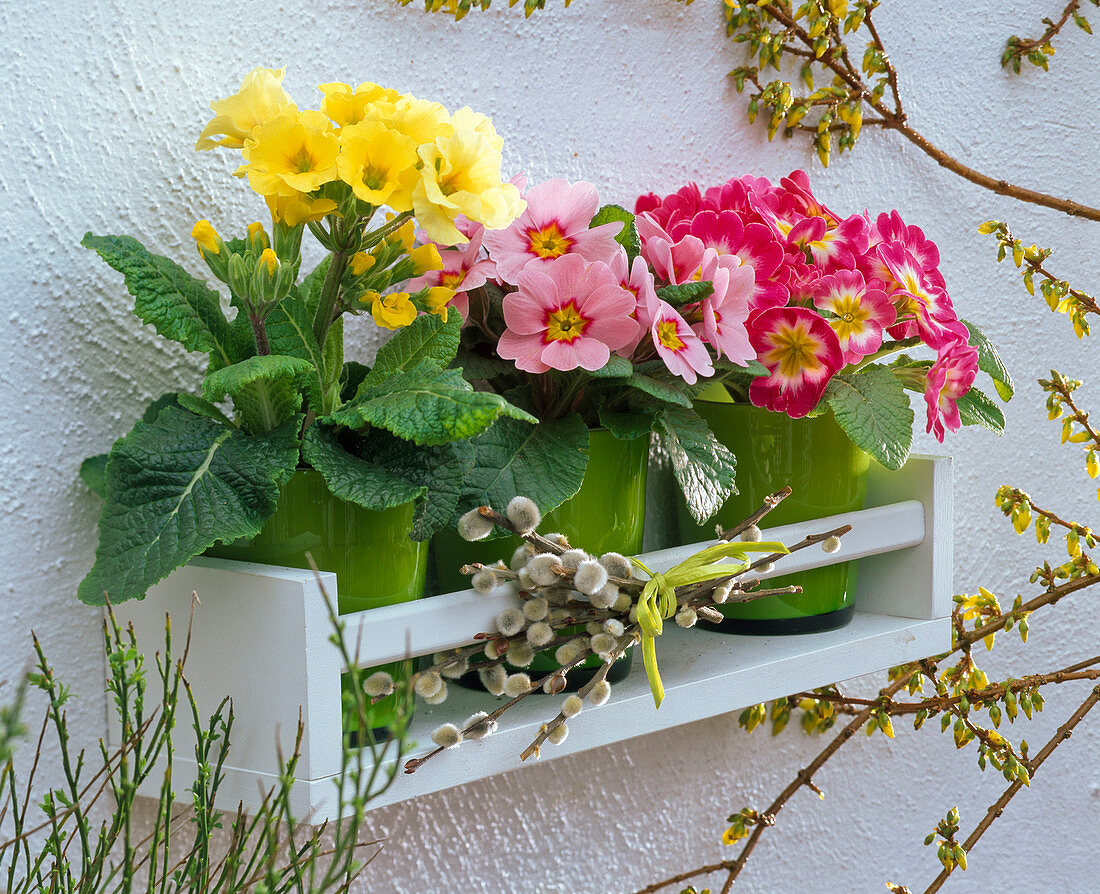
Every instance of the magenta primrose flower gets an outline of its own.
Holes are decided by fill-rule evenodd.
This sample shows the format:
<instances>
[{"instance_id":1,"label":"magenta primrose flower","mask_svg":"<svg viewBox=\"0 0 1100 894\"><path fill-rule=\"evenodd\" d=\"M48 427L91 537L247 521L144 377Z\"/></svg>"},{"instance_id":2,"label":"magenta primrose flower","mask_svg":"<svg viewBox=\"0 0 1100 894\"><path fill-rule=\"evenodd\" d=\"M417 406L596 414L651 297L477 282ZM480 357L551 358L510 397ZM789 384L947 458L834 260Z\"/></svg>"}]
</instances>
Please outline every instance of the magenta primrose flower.
<instances>
[{"instance_id":1,"label":"magenta primrose flower","mask_svg":"<svg viewBox=\"0 0 1100 894\"><path fill-rule=\"evenodd\" d=\"M823 318L811 310L801 307L786 307L767 310L755 317L750 336L758 358L769 370L769 376L754 378L750 386L749 397L752 404L796 418L802 418L817 405L829 380L843 365L842 353L837 336Z\"/></svg>"},{"instance_id":2,"label":"magenta primrose flower","mask_svg":"<svg viewBox=\"0 0 1100 894\"><path fill-rule=\"evenodd\" d=\"M609 262L620 246L614 240L624 225L619 221L588 228L599 206L599 198L594 186L586 182L571 184L563 179L552 179L536 185L525 194L527 208L508 228L486 232L485 244L496 264L499 277L508 283L517 283L520 271L532 265L538 268L547 266L557 259L570 253L587 260Z\"/></svg>"},{"instance_id":3,"label":"magenta primrose flower","mask_svg":"<svg viewBox=\"0 0 1100 894\"><path fill-rule=\"evenodd\" d=\"M497 344L498 356L514 361L518 368L533 373L543 373L553 369L565 371L579 367L591 371L599 369L609 361L611 351L619 350L636 338L639 323L631 316L636 307L635 295L622 287L608 265L600 262L587 262L579 254L566 254L547 263L525 268L517 277L518 290L503 297L503 310L506 327Z\"/></svg>"},{"instance_id":4,"label":"magenta primrose flower","mask_svg":"<svg viewBox=\"0 0 1100 894\"><path fill-rule=\"evenodd\" d=\"M817 308L833 314L828 322L837 336L845 363L856 363L881 347L884 329L895 321L896 313L893 303L875 280L868 287L859 271L839 271L832 275L824 276L815 283L814 303Z\"/></svg>"},{"instance_id":5,"label":"magenta primrose flower","mask_svg":"<svg viewBox=\"0 0 1100 894\"><path fill-rule=\"evenodd\" d=\"M961 418L957 403L958 399L969 391L975 379L978 368L978 352L975 347L962 343L957 343L940 353L928 372L925 399L927 406L927 430L942 442L945 435L945 428L954 432L961 428Z\"/></svg>"}]
</instances>

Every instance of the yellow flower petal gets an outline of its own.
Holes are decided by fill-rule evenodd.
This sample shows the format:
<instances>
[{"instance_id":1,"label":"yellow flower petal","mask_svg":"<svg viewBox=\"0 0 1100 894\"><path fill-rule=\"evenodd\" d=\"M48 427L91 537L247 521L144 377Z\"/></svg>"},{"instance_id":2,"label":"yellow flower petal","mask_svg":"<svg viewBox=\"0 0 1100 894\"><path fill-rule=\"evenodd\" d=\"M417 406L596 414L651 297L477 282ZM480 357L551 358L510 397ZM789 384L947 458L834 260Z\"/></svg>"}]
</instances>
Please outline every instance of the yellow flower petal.
<instances>
[{"instance_id":1,"label":"yellow flower petal","mask_svg":"<svg viewBox=\"0 0 1100 894\"><path fill-rule=\"evenodd\" d=\"M213 100L209 106L217 115L205 127L195 145L196 150L206 150L221 146L240 149L254 129L264 124L281 111L295 108L289 96L280 86L285 74L285 69L255 68L244 77L239 92L222 100ZM222 139L212 139L218 136Z\"/></svg>"}]
</instances>

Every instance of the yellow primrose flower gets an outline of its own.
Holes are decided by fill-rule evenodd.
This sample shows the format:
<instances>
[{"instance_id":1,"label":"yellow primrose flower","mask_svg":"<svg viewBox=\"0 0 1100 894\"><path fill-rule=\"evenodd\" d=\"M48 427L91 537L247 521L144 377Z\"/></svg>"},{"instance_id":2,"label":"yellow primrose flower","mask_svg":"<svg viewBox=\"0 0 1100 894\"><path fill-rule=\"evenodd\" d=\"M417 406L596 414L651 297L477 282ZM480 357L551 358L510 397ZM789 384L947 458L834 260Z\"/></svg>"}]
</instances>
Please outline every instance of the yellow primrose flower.
<instances>
[{"instance_id":1,"label":"yellow primrose flower","mask_svg":"<svg viewBox=\"0 0 1100 894\"><path fill-rule=\"evenodd\" d=\"M437 248L434 244L430 243L419 247L410 249L407 254L414 267L413 276L420 276L430 271L435 271L444 269L444 264Z\"/></svg>"},{"instance_id":2,"label":"yellow primrose flower","mask_svg":"<svg viewBox=\"0 0 1100 894\"><path fill-rule=\"evenodd\" d=\"M344 127L339 138L338 172L341 180L350 185L357 198L374 206L386 205L398 212L412 211L412 190L418 178L415 166L417 161L415 144L410 138L388 127L376 118Z\"/></svg>"},{"instance_id":3,"label":"yellow primrose flower","mask_svg":"<svg viewBox=\"0 0 1100 894\"><path fill-rule=\"evenodd\" d=\"M475 129L467 128L419 149L423 166L413 196L413 206L417 218L433 242L446 245L454 245L468 241L454 225L455 218L462 215L491 229L500 229L509 225L522 211L525 206L515 186L501 181L501 153L493 148L486 136Z\"/></svg>"},{"instance_id":4,"label":"yellow primrose flower","mask_svg":"<svg viewBox=\"0 0 1100 894\"><path fill-rule=\"evenodd\" d=\"M224 244L221 238L207 219L203 219L196 222L191 232L191 236L196 240L200 255L219 255Z\"/></svg>"},{"instance_id":5,"label":"yellow primrose flower","mask_svg":"<svg viewBox=\"0 0 1100 894\"><path fill-rule=\"evenodd\" d=\"M309 193L337 177L338 138L326 116L316 111L309 110L299 113L295 110L281 113L254 131L242 150L246 163L236 170L238 175L247 175L252 188L261 195L293 196L298 193Z\"/></svg>"},{"instance_id":6,"label":"yellow primrose flower","mask_svg":"<svg viewBox=\"0 0 1100 894\"><path fill-rule=\"evenodd\" d=\"M413 249L415 238L415 224L414 220L409 220L387 236L386 241L394 246L399 246L407 253ZM387 223L395 219L395 215L387 213L386 217Z\"/></svg>"},{"instance_id":7,"label":"yellow primrose flower","mask_svg":"<svg viewBox=\"0 0 1100 894\"><path fill-rule=\"evenodd\" d=\"M270 248L266 248L262 253L258 263L258 269L267 268L267 274L272 277L279 267L279 259L275 252Z\"/></svg>"},{"instance_id":8,"label":"yellow primrose flower","mask_svg":"<svg viewBox=\"0 0 1100 894\"><path fill-rule=\"evenodd\" d=\"M319 220L337 209L337 203L332 199L313 197L300 193L284 196L266 195L265 199L274 220L294 228L310 221Z\"/></svg>"},{"instance_id":9,"label":"yellow primrose flower","mask_svg":"<svg viewBox=\"0 0 1100 894\"><path fill-rule=\"evenodd\" d=\"M454 131L450 114L441 103L420 99L407 94L400 97L392 114L387 116L387 122L390 126L409 137L418 145L432 143L438 138L451 135Z\"/></svg>"},{"instance_id":10,"label":"yellow primrose flower","mask_svg":"<svg viewBox=\"0 0 1100 894\"><path fill-rule=\"evenodd\" d=\"M211 101L210 107L217 114L205 127L195 145L196 150L208 150L220 146L240 149L255 128L262 125L282 111L295 108L289 96L280 86L285 74L285 69L274 70L258 67L249 72L243 80L239 92L224 99ZM212 139L220 135L223 139Z\"/></svg>"},{"instance_id":11,"label":"yellow primrose flower","mask_svg":"<svg viewBox=\"0 0 1100 894\"><path fill-rule=\"evenodd\" d=\"M395 330L410 325L415 319L417 315L416 308L407 292L398 292L376 298L372 304L372 316L377 325L388 329Z\"/></svg>"},{"instance_id":12,"label":"yellow primrose flower","mask_svg":"<svg viewBox=\"0 0 1100 894\"><path fill-rule=\"evenodd\" d=\"M495 151L501 152L503 147L503 140L496 131L490 118L483 114L475 111L468 107L463 107L454 113L453 124L455 130L473 130L485 137Z\"/></svg>"},{"instance_id":13,"label":"yellow primrose flower","mask_svg":"<svg viewBox=\"0 0 1100 894\"><path fill-rule=\"evenodd\" d=\"M368 117L370 112L389 115L399 97L397 91L368 82L359 84L354 90L347 84L335 82L319 85L318 89L326 96L321 102L321 111L342 127L356 124Z\"/></svg>"},{"instance_id":14,"label":"yellow primrose flower","mask_svg":"<svg viewBox=\"0 0 1100 894\"><path fill-rule=\"evenodd\" d=\"M455 293L454 290L441 286L435 286L428 289L427 293L424 300L429 312L441 317L443 322L447 322L450 302L453 298Z\"/></svg>"},{"instance_id":15,"label":"yellow primrose flower","mask_svg":"<svg viewBox=\"0 0 1100 894\"><path fill-rule=\"evenodd\" d=\"M359 251L354 254L350 260L349 266L354 276L359 276L363 274L373 267L376 262L376 258L372 255L363 251Z\"/></svg>"}]
</instances>

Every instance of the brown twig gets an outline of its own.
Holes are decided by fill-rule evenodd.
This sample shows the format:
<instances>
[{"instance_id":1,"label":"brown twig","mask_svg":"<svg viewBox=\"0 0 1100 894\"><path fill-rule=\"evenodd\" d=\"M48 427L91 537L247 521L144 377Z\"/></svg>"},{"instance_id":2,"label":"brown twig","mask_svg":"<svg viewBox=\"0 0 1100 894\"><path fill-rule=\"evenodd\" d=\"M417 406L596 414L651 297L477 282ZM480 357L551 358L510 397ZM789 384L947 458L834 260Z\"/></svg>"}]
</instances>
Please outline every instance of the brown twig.
<instances>
[{"instance_id":1,"label":"brown twig","mask_svg":"<svg viewBox=\"0 0 1100 894\"><path fill-rule=\"evenodd\" d=\"M1100 685L1091 690L1089 695L1035 757L1025 763L1029 777L1033 777L1039 767L1059 745L1070 738L1073 730L1084 717L1100 700ZM969 853L995 820L1000 817L1010 800L1017 794L1024 784L1020 779L1013 781L997 800L992 804L981 821L962 845L963 849ZM948 878L949 874L945 868L928 887L923 894L933 894L941 888Z\"/></svg>"},{"instance_id":2,"label":"brown twig","mask_svg":"<svg viewBox=\"0 0 1100 894\"><path fill-rule=\"evenodd\" d=\"M792 489L788 486L766 496L761 506L747 518L731 528L720 533L719 540L730 541L739 536L747 529L757 524L781 502L792 494Z\"/></svg>"},{"instance_id":3,"label":"brown twig","mask_svg":"<svg viewBox=\"0 0 1100 894\"><path fill-rule=\"evenodd\" d=\"M1049 25L1040 37L1028 40L1019 38L1014 35L1015 40L1010 38L1006 52L1002 59L1002 66L1007 66L1011 61L1013 57L1024 57L1031 51L1045 45L1057 35L1080 6L1080 0L1071 0L1064 9L1060 17L1056 22L1049 19L1043 19Z\"/></svg>"},{"instance_id":4,"label":"brown twig","mask_svg":"<svg viewBox=\"0 0 1100 894\"><path fill-rule=\"evenodd\" d=\"M884 128L898 132L943 167L963 178L992 192L1094 221L1100 221L1100 209L1090 207L1069 199L1062 199L986 175L972 168L945 152L908 124L897 88L896 77L891 83L896 109L892 110L880 99L875 99L872 91L850 64L846 65L838 61L836 52L826 52L818 60L832 71L853 90L858 92L865 103L882 117ZM759 7L760 11L774 19L812 50L815 40L800 26L786 4L770 3ZM876 32L872 32L872 40L877 50L887 57L885 49ZM890 68L888 63L887 73L888 81Z\"/></svg>"}]
</instances>

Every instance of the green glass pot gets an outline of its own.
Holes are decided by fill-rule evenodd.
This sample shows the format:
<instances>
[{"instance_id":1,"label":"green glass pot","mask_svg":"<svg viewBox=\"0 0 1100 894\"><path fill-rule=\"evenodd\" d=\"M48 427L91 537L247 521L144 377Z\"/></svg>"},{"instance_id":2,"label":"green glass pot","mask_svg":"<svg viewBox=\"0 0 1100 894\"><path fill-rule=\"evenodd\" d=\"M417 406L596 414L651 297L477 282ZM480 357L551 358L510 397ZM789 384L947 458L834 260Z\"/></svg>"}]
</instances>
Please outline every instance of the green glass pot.
<instances>
[{"instance_id":1,"label":"green glass pot","mask_svg":"<svg viewBox=\"0 0 1100 894\"><path fill-rule=\"evenodd\" d=\"M706 529L697 525L683 508L680 514L680 540L687 543L714 538L714 521L724 528L732 527L758 509L767 495L788 485L794 492L766 516L763 525L773 527L863 509L870 457L851 443L830 412L811 418L796 419L747 404L731 402L723 387L719 393L712 388L695 401L695 409L705 419L719 441L736 456L738 493L727 500ZM768 597L748 603L719 607L727 620L716 627L727 632L763 635L779 635L835 629L849 623L854 612L857 564L851 561L767 580L768 587L802 586L801 594Z\"/></svg>"},{"instance_id":2,"label":"green glass pot","mask_svg":"<svg viewBox=\"0 0 1100 894\"><path fill-rule=\"evenodd\" d=\"M539 527L541 533L564 533L570 544L596 555L612 550L630 556L641 552L645 517L645 503L649 448L649 436L628 441L616 439L608 430L596 429L589 432L589 458L581 488L576 495L545 515ZM457 571L462 565L474 562L489 564L501 560L508 562L522 541L516 536L487 541L466 542L449 528L432 538L432 554L438 591L444 593L469 588L469 578ZM567 691L574 691L590 680L600 666L599 658L592 656L572 671L567 677ZM543 650L526 670L533 676L543 676L558 668L551 650ZM630 655L629 651L607 674L611 683L625 678L629 671ZM481 687L474 673L460 682Z\"/></svg>"},{"instance_id":3,"label":"green glass pot","mask_svg":"<svg viewBox=\"0 0 1100 894\"><path fill-rule=\"evenodd\" d=\"M427 545L409 539L414 508L412 503L381 511L372 511L337 498L329 490L321 474L311 469L299 469L283 488L276 509L257 537L211 548L207 555L244 561L306 569L310 568L309 555L320 570L335 573L338 581L338 610L341 615L414 600L423 596L427 555ZM394 721L397 695L381 700L369 709L370 726L384 730ZM398 683L411 675L413 661L400 661L366 671L387 670Z\"/></svg>"}]
</instances>

